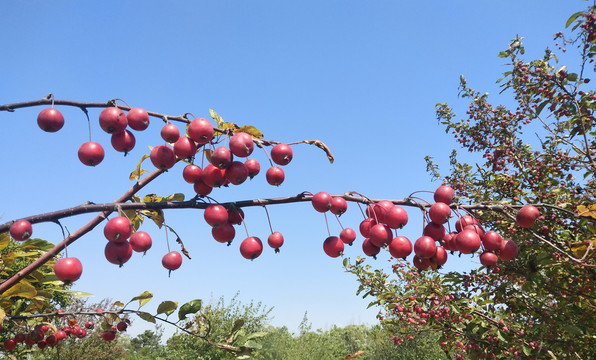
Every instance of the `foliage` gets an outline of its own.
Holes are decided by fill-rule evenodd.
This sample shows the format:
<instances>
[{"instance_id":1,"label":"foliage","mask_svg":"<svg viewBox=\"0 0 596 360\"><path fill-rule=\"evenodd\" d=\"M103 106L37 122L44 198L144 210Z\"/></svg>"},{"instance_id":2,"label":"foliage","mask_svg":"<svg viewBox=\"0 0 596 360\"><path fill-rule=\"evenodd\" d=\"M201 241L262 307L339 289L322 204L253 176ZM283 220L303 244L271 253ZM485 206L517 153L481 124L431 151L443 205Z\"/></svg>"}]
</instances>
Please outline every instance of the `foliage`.
<instances>
[{"instance_id":1,"label":"foliage","mask_svg":"<svg viewBox=\"0 0 596 360\"><path fill-rule=\"evenodd\" d=\"M580 359L596 358L595 339L596 310L595 211L596 184L594 180L596 147L593 112L596 108L596 92L589 88L596 48L596 9L592 7L571 17L567 23L572 29L572 38L564 38L562 33L555 34L559 52L547 49L541 59L524 60L522 37L515 38L499 56L508 59L508 69L500 81L503 94L512 94L514 106L492 105L487 94L473 90L462 75L459 95L470 103L466 119L459 120L447 104L437 104L437 118L468 152L481 154L483 159L478 164L469 164L454 150L451 157L451 172L443 179L456 190L459 204L472 203L503 206L472 211L472 215L481 221L484 228L494 230L514 240L520 251L516 259L490 268L481 267L467 273L421 272L398 259L390 275L357 261L346 269L355 274L361 286L359 291L374 297L373 303L385 307L379 319L400 338L419 336L422 332L435 331L441 334L440 341L444 351L458 358L501 358L515 356L522 358L553 358L570 357ZM525 204L534 204L540 211L539 223L531 228L521 228L515 222L516 212ZM557 55L568 51L576 53L577 65L559 65ZM427 159L429 172L436 178L441 178L437 166Z\"/></svg>"}]
</instances>

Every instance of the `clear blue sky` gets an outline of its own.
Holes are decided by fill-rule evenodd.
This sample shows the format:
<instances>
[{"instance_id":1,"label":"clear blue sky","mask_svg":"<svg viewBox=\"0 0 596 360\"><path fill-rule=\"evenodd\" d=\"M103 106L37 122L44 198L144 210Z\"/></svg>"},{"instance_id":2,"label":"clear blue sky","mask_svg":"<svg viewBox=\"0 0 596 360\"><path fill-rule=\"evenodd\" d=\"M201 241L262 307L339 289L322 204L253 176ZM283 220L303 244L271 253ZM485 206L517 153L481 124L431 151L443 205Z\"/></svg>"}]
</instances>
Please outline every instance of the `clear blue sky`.
<instances>
[{"instance_id":1,"label":"clear blue sky","mask_svg":"<svg viewBox=\"0 0 596 360\"><path fill-rule=\"evenodd\" d=\"M433 117L436 102L456 103L459 74L464 74L471 86L497 95L495 81L505 69L497 55L516 34L524 36L529 56L540 56L556 31L562 30L568 15L587 6L583 1L337 1L103 1L99 2L55 1L5 1L0 16L2 38L0 104L37 99L52 91L58 99L98 102L120 97L133 106L175 115L188 112L206 118L213 107L226 121L257 126L268 139L288 142L305 139L321 139L332 149L337 161L331 166L319 149L302 145L294 148L294 160L286 169L286 181L279 189L266 184L263 174L243 186L215 190L212 194L219 201L292 195L305 191L339 193L354 190L371 197L400 199L417 190L433 190L440 184L430 182L423 158L429 153L446 170L448 156L455 144ZM354 323L375 323L376 309L365 310L369 300L356 297L356 278L343 272L340 259L332 259L323 254L322 243L327 236L324 218L308 204L269 207L274 229L284 234L286 242L278 255L267 247L260 258L251 262L241 257L237 248L245 233L238 229L236 242L229 248L214 241L200 211L168 211L165 219L180 235L193 258L169 276L159 260L166 253L165 234L150 222L142 228L153 236L154 246L144 258L136 254L122 269L107 262L102 254L106 242L100 226L69 248L69 254L82 260L85 272L74 288L123 302L147 289L156 294L152 309L162 300L229 298L239 291L242 302L253 300L275 307L273 323L295 330L306 310L315 329ZM60 108L67 120L64 129L52 135L38 129L35 119L41 107L0 114L3 138L0 158L3 164L1 222L88 202L110 202L131 186L128 175L149 145L160 144L161 121L155 118L147 131L136 134L137 146L126 159L111 149L109 136L101 131L97 122L98 111L91 111L94 140L104 144L107 159L95 169L80 165L75 152L87 137L87 121L79 109ZM180 178L183 165L179 164L141 193L165 194L181 192L192 198L194 190ZM263 208L246 210L248 230L265 241L269 231ZM56 225L35 225L35 235L57 243L62 235ZM411 222L401 233L415 240L423 227L415 211L410 210ZM362 216L353 204L342 218L343 225L357 228ZM89 215L62 221L72 231L89 220ZM468 260L451 258L446 269L469 268ZM360 237L356 246L346 249L346 257L361 256ZM375 264L385 267L390 256L383 252ZM133 334L147 327L139 319L131 329ZM330 229L337 234L341 231L334 219ZM264 164L264 154L255 155Z\"/></svg>"}]
</instances>

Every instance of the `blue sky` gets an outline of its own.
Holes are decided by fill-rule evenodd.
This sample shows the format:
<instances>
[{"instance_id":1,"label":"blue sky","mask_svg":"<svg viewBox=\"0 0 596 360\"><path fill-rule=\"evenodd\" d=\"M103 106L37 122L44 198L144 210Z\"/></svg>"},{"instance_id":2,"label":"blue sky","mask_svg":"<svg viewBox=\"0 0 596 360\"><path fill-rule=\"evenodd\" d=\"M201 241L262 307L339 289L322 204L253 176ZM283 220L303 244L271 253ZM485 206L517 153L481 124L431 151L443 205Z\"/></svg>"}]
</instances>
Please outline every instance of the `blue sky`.
<instances>
[{"instance_id":1,"label":"blue sky","mask_svg":"<svg viewBox=\"0 0 596 360\"><path fill-rule=\"evenodd\" d=\"M39 99L51 91L59 99L98 102L120 97L133 106L174 115L190 112L206 119L212 107L227 121L257 126L267 139L289 142L305 139L320 139L330 147L337 160L332 166L320 150L303 145L294 147L294 161L285 168L286 180L278 189L267 185L263 173L249 183L211 193L218 201L225 201L293 195L304 191L338 193L354 190L374 198L400 199L417 190L433 190L438 186L425 171L424 155L431 155L446 170L450 150L456 146L433 117L436 102L458 104L457 89L460 74L464 74L472 87L497 95L495 81L505 69L497 55L518 34L525 37L528 58L540 56L556 31L562 30L567 17L587 5L582 1L507 1L492 2L464 1L224 1L212 2L196 1L6 2L0 14L0 28L4 36L0 66L3 70L0 104ZM327 235L324 218L307 203L269 207L274 229L283 233L286 241L279 255L267 248L258 260L250 262L241 257L237 247L245 235L241 228L232 247L215 243L200 211L178 210L166 212L168 224L178 231L192 257L169 277L159 260L166 252L165 233L149 222L142 228L153 236L154 246L144 258L136 254L122 269L108 263L102 254L106 242L100 226L69 248L69 254L82 260L85 272L74 288L93 293L98 297L124 301L146 290L155 292L154 309L161 300L231 298L237 291L242 301L256 300L273 307L274 324L296 329L306 310L314 328L375 322L376 309L365 310L369 300L356 297L356 279L342 270L341 260L326 257L321 246ZM0 185L4 189L0 217L4 221L88 202L110 202L132 185L127 176L148 148L160 143L161 120L153 119L148 131L136 134L137 146L127 158L111 149L109 136L97 124L98 111L91 110L93 139L105 145L107 159L95 168L84 167L76 157L77 148L87 139L87 122L81 110L61 107L67 125L55 135L42 132L34 121L41 107L0 114L4 137L0 154L4 170ZM192 198L194 190L181 179L181 163L141 192L163 194L181 192ZM265 240L269 231L263 208L246 209L248 232ZM57 243L62 235L56 225L40 224L34 227L35 235ZM411 222L401 233L413 240L419 236L423 225L416 211L409 210ZM360 210L351 204L341 223L356 228L361 220ZM451 258L446 269L466 269L478 262ZM89 214L62 221L72 231L89 220ZM346 249L346 257L361 256L360 237L356 246ZM390 256L384 252L374 264L385 267ZM146 327L139 319L129 331L141 331ZM341 229L333 219L330 230L338 234ZM254 155L264 165L264 153ZM507 102L506 96L493 101Z\"/></svg>"}]
</instances>

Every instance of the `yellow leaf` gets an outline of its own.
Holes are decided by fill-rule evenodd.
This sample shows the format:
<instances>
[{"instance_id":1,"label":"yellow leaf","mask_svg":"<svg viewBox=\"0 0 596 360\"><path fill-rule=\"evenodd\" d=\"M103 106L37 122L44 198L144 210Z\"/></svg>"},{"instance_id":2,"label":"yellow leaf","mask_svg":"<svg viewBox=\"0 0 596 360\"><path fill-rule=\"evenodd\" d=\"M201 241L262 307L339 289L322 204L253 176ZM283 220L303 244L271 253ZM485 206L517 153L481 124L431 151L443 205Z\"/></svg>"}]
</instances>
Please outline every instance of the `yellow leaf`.
<instances>
[{"instance_id":1,"label":"yellow leaf","mask_svg":"<svg viewBox=\"0 0 596 360\"><path fill-rule=\"evenodd\" d=\"M209 109L210 115L216 123L217 127L220 128L223 126L224 122L221 116L214 111L213 109Z\"/></svg>"},{"instance_id":2,"label":"yellow leaf","mask_svg":"<svg viewBox=\"0 0 596 360\"><path fill-rule=\"evenodd\" d=\"M263 133L259 130L253 126L249 125L247 125L240 127L238 130L238 132L245 132L251 135L253 138L258 139L262 139L263 137Z\"/></svg>"},{"instance_id":3,"label":"yellow leaf","mask_svg":"<svg viewBox=\"0 0 596 360\"><path fill-rule=\"evenodd\" d=\"M135 170L130 174L129 179L132 180L138 180L145 172L145 170L140 168L143 161L149 157L149 155L148 154L144 154L141 158Z\"/></svg>"},{"instance_id":4,"label":"yellow leaf","mask_svg":"<svg viewBox=\"0 0 596 360\"><path fill-rule=\"evenodd\" d=\"M10 240L10 237L8 232L6 232L0 234L0 250L1 250L5 249L8 245Z\"/></svg>"},{"instance_id":5,"label":"yellow leaf","mask_svg":"<svg viewBox=\"0 0 596 360\"><path fill-rule=\"evenodd\" d=\"M5 291L2 295L2 297L7 298L18 297L22 297L30 299L34 297L37 293L35 287L25 280L21 280L21 281L12 287Z\"/></svg>"},{"instance_id":6,"label":"yellow leaf","mask_svg":"<svg viewBox=\"0 0 596 360\"><path fill-rule=\"evenodd\" d=\"M587 207L583 205L578 205L577 210L578 216L587 217L591 217L596 219L596 204L592 204Z\"/></svg>"},{"instance_id":7,"label":"yellow leaf","mask_svg":"<svg viewBox=\"0 0 596 360\"><path fill-rule=\"evenodd\" d=\"M6 314L3 308L0 307L0 324L3 323L4 320L6 316Z\"/></svg>"}]
</instances>

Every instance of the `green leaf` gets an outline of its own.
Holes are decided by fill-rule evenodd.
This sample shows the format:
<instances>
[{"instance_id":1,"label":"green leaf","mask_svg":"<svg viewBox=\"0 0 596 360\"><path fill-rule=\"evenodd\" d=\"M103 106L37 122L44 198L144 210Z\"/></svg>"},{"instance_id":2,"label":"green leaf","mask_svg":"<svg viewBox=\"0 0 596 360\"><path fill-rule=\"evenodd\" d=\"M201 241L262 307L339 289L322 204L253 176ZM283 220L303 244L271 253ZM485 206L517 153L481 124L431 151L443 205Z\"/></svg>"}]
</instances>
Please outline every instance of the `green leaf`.
<instances>
[{"instance_id":1,"label":"green leaf","mask_svg":"<svg viewBox=\"0 0 596 360\"><path fill-rule=\"evenodd\" d=\"M136 180L140 179L140 178L145 171L144 169L141 169L141 165L144 160L150 157L149 156L148 154L144 154L141 158L137 165L136 169L132 172L131 173L129 177L130 180Z\"/></svg>"},{"instance_id":2,"label":"green leaf","mask_svg":"<svg viewBox=\"0 0 596 360\"><path fill-rule=\"evenodd\" d=\"M6 232L0 234L0 250L1 250L5 249L8 245L10 240L10 237L8 232Z\"/></svg>"},{"instance_id":3,"label":"green leaf","mask_svg":"<svg viewBox=\"0 0 596 360\"><path fill-rule=\"evenodd\" d=\"M570 16L565 25L566 28L568 28L579 16L583 14L583 11L582 11L574 13Z\"/></svg>"},{"instance_id":4,"label":"green leaf","mask_svg":"<svg viewBox=\"0 0 596 360\"><path fill-rule=\"evenodd\" d=\"M575 336L579 336L583 335L583 331L579 328L573 325L569 324L565 325L564 326L565 330L570 334Z\"/></svg>"},{"instance_id":5,"label":"green leaf","mask_svg":"<svg viewBox=\"0 0 596 360\"><path fill-rule=\"evenodd\" d=\"M223 126L224 122L221 116L214 111L213 109L209 109L210 115L216 123L217 127L220 128Z\"/></svg>"},{"instance_id":6,"label":"green leaf","mask_svg":"<svg viewBox=\"0 0 596 360\"><path fill-rule=\"evenodd\" d=\"M193 314L197 312L201 309L202 304L202 300L200 299L196 299L183 304L180 308L178 314L178 316L180 320L184 320L188 314Z\"/></svg>"},{"instance_id":7,"label":"green leaf","mask_svg":"<svg viewBox=\"0 0 596 360\"><path fill-rule=\"evenodd\" d=\"M137 315L142 319L148 322L155 323L156 323L154 316L146 312L138 312Z\"/></svg>"},{"instance_id":8,"label":"green leaf","mask_svg":"<svg viewBox=\"0 0 596 360\"><path fill-rule=\"evenodd\" d=\"M157 309L157 313L155 314L165 314L169 316L172 313L176 310L178 306L178 302L172 301L162 301L164 302L160 303Z\"/></svg>"},{"instance_id":9,"label":"green leaf","mask_svg":"<svg viewBox=\"0 0 596 360\"><path fill-rule=\"evenodd\" d=\"M524 344L523 343L522 350L523 348L523 353L527 356L529 356L531 354L532 350L531 348Z\"/></svg>"},{"instance_id":10,"label":"green leaf","mask_svg":"<svg viewBox=\"0 0 596 360\"><path fill-rule=\"evenodd\" d=\"M535 112L536 116L538 116L546 105L549 103L549 100L546 100L544 101L538 105Z\"/></svg>"},{"instance_id":11,"label":"green leaf","mask_svg":"<svg viewBox=\"0 0 596 360\"><path fill-rule=\"evenodd\" d=\"M130 301L131 302L137 300L139 301L139 308L143 306L152 299L153 295L152 293L148 291L144 291L143 293L137 296L133 297Z\"/></svg>"},{"instance_id":12,"label":"green leaf","mask_svg":"<svg viewBox=\"0 0 596 360\"><path fill-rule=\"evenodd\" d=\"M21 249L38 249L43 251L47 251L51 249L55 246L54 244L45 240L37 238L31 238L21 243Z\"/></svg>"},{"instance_id":13,"label":"green leaf","mask_svg":"<svg viewBox=\"0 0 596 360\"><path fill-rule=\"evenodd\" d=\"M126 305L122 303L123 302L117 301L112 304L114 306L123 307Z\"/></svg>"},{"instance_id":14,"label":"green leaf","mask_svg":"<svg viewBox=\"0 0 596 360\"><path fill-rule=\"evenodd\" d=\"M176 194L172 194L163 198L164 201L184 201L185 197L186 196L182 193L174 193Z\"/></svg>"},{"instance_id":15,"label":"green leaf","mask_svg":"<svg viewBox=\"0 0 596 360\"><path fill-rule=\"evenodd\" d=\"M92 297L95 295L87 292L75 291L70 291L70 290L67 292L75 297Z\"/></svg>"},{"instance_id":16,"label":"green leaf","mask_svg":"<svg viewBox=\"0 0 596 360\"><path fill-rule=\"evenodd\" d=\"M234 324L229 336L231 338L237 331L241 329L241 327L245 324L244 319L237 319L234 323Z\"/></svg>"},{"instance_id":17,"label":"green leaf","mask_svg":"<svg viewBox=\"0 0 596 360\"><path fill-rule=\"evenodd\" d=\"M574 73L569 73L567 76L567 80L570 81L576 81L578 78L579 77L578 74Z\"/></svg>"},{"instance_id":18,"label":"green leaf","mask_svg":"<svg viewBox=\"0 0 596 360\"><path fill-rule=\"evenodd\" d=\"M35 287L25 280L21 280L21 281L4 292L4 293L0 295L4 298L21 297L29 299L33 298L37 293Z\"/></svg>"}]
</instances>

